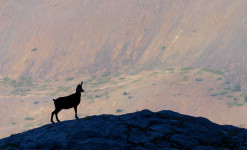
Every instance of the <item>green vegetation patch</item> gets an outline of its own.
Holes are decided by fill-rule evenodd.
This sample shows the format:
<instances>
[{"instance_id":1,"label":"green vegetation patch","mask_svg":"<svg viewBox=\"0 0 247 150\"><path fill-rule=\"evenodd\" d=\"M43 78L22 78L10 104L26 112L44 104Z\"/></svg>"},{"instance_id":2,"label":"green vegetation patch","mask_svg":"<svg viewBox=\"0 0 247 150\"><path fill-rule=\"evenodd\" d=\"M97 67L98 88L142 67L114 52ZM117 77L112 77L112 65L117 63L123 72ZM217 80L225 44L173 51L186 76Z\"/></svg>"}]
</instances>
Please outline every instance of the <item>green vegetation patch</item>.
<instances>
[{"instance_id":1,"label":"green vegetation patch","mask_svg":"<svg viewBox=\"0 0 247 150\"><path fill-rule=\"evenodd\" d=\"M38 89L39 91L43 91L47 90L47 85L40 85L40 87Z\"/></svg>"},{"instance_id":2,"label":"green vegetation patch","mask_svg":"<svg viewBox=\"0 0 247 150\"><path fill-rule=\"evenodd\" d=\"M203 75L202 71L199 71L194 74L196 75Z\"/></svg>"},{"instance_id":3,"label":"green vegetation patch","mask_svg":"<svg viewBox=\"0 0 247 150\"><path fill-rule=\"evenodd\" d=\"M187 67L180 69L180 71L187 72L194 69L193 67Z\"/></svg>"},{"instance_id":4,"label":"green vegetation patch","mask_svg":"<svg viewBox=\"0 0 247 150\"><path fill-rule=\"evenodd\" d=\"M236 102L235 106L243 106L245 104L237 103Z\"/></svg>"},{"instance_id":5,"label":"green vegetation patch","mask_svg":"<svg viewBox=\"0 0 247 150\"><path fill-rule=\"evenodd\" d=\"M235 85L232 90L234 92L241 92L241 86L239 85Z\"/></svg>"},{"instance_id":6,"label":"green vegetation patch","mask_svg":"<svg viewBox=\"0 0 247 150\"><path fill-rule=\"evenodd\" d=\"M94 84L92 85L96 86L108 83L109 82L111 78L109 77L105 78L98 78Z\"/></svg>"},{"instance_id":7,"label":"green vegetation patch","mask_svg":"<svg viewBox=\"0 0 247 150\"><path fill-rule=\"evenodd\" d=\"M232 95L228 95L225 97L229 98L233 98L233 96Z\"/></svg>"},{"instance_id":8,"label":"green vegetation patch","mask_svg":"<svg viewBox=\"0 0 247 150\"><path fill-rule=\"evenodd\" d=\"M243 104L241 103L236 102L232 103L227 103L227 104L229 108L233 106L243 106Z\"/></svg>"},{"instance_id":9,"label":"green vegetation patch","mask_svg":"<svg viewBox=\"0 0 247 150\"><path fill-rule=\"evenodd\" d=\"M223 89L225 90L230 90L230 87L226 87L226 88Z\"/></svg>"},{"instance_id":10,"label":"green vegetation patch","mask_svg":"<svg viewBox=\"0 0 247 150\"><path fill-rule=\"evenodd\" d=\"M172 96L181 96L183 94L181 93L173 93Z\"/></svg>"},{"instance_id":11,"label":"green vegetation patch","mask_svg":"<svg viewBox=\"0 0 247 150\"><path fill-rule=\"evenodd\" d=\"M172 72L176 69L172 68L165 68L164 71L168 71Z\"/></svg>"},{"instance_id":12,"label":"green vegetation patch","mask_svg":"<svg viewBox=\"0 0 247 150\"><path fill-rule=\"evenodd\" d=\"M166 46L162 46L161 49L162 50L166 50Z\"/></svg>"},{"instance_id":13,"label":"green vegetation patch","mask_svg":"<svg viewBox=\"0 0 247 150\"><path fill-rule=\"evenodd\" d=\"M110 75L112 73L108 72L105 72L102 76L102 77L106 77Z\"/></svg>"},{"instance_id":14,"label":"green vegetation patch","mask_svg":"<svg viewBox=\"0 0 247 150\"><path fill-rule=\"evenodd\" d=\"M20 93L20 96L26 96L28 94L26 93Z\"/></svg>"},{"instance_id":15,"label":"green vegetation patch","mask_svg":"<svg viewBox=\"0 0 247 150\"><path fill-rule=\"evenodd\" d=\"M196 78L195 81L199 82L203 80L202 78Z\"/></svg>"},{"instance_id":16,"label":"green vegetation patch","mask_svg":"<svg viewBox=\"0 0 247 150\"><path fill-rule=\"evenodd\" d=\"M225 95L229 92L223 91L222 91L218 94L223 95Z\"/></svg>"},{"instance_id":17,"label":"green vegetation patch","mask_svg":"<svg viewBox=\"0 0 247 150\"><path fill-rule=\"evenodd\" d=\"M243 101L246 102L247 102L247 94L245 93L244 92L241 96Z\"/></svg>"},{"instance_id":18,"label":"green vegetation patch","mask_svg":"<svg viewBox=\"0 0 247 150\"><path fill-rule=\"evenodd\" d=\"M33 52L37 51L37 48L33 48L32 51Z\"/></svg>"},{"instance_id":19,"label":"green vegetation patch","mask_svg":"<svg viewBox=\"0 0 247 150\"><path fill-rule=\"evenodd\" d=\"M177 81L174 81L169 84L171 86L178 83L177 82Z\"/></svg>"},{"instance_id":20,"label":"green vegetation patch","mask_svg":"<svg viewBox=\"0 0 247 150\"><path fill-rule=\"evenodd\" d=\"M123 95L128 95L129 93L125 91L124 90Z\"/></svg>"},{"instance_id":21,"label":"green vegetation patch","mask_svg":"<svg viewBox=\"0 0 247 150\"><path fill-rule=\"evenodd\" d=\"M25 88L16 88L18 89L14 89L11 93L11 95L16 95L25 96L32 90Z\"/></svg>"},{"instance_id":22,"label":"green vegetation patch","mask_svg":"<svg viewBox=\"0 0 247 150\"><path fill-rule=\"evenodd\" d=\"M4 77L1 82L1 83L6 84L10 81L12 80L8 77Z\"/></svg>"},{"instance_id":23,"label":"green vegetation patch","mask_svg":"<svg viewBox=\"0 0 247 150\"><path fill-rule=\"evenodd\" d=\"M20 77L18 82L17 83L16 87L17 86L32 86L33 85L32 81L32 77Z\"/></svg>"},{"instance_id":24,"label":"green vegetation patch","mask_svg":"<svg viewBox=\"0 0 247 150\"><path fill-rule=\"evenodd\" d=\"M1 83L5 85L9 85L14 87L29 86L33 86L34 84L32 82L32 77L25 77L24 76L20 77L17 81L15 80L13 80L8 77L4 77L1 82Z\"/></svg>"},{"instance_id":25,"label":"green vegetation patch","mask_svg":"<svg viewBox=\"0 0 247 150\"><path fill-rule=\"evenodd\" d=\"M213 93L215 94L211 94L210 96L214 97L219 95L217 94Z\"/></svg>"},{"instance_id":26,"label":"green vegetation patch","mask_svg":"<svg viewBox=\"0 0 247 150\"><path fill-rule=\"evenodd\" d=\"M120 85L122 86L118 86L117 88L126 89L126 86Z\"/></svg>"},{"instance_id":27,"label":"green vegetation patch","mask_svg":"<svg viewBox=\"0 0 247 150\"><path fill-rule=\"evenodd\" d=\"M188 81L188 76L183 76L182 81Z\"/></svg>"},{"instance_id":28,"label":"green vegetation patch","mask_svg":"<svg viewBox=\"0 0 247 150\"><path fill-rule=\"evenodd\" d=\"M213 88L209 88L208 91L210 91L215 90Z\"/></svg>"},{"instance_id":29,"label":"green vegetation patch","mask_svg":"<svg viewBox=\"0 0 247 150\"><path fill-rule=\"evenodd\" d=\"M126 78L125 77L121 77L121 78L118 79L120 80L125 80Z\"/></svg>"},{"instance_id":30,"label":"green vegetation patch","mask_svg":"<svg viewBox=\"0 0 247 150\"><path fill-rule=\"evenodd\" d=\"M137 80L133 80L132 83L135 83L140 81L142 79L135 79Z\"/></svg>"},{"instance_id":31,"label":"green vegetation patch","mask_svg":"<svg viewBox=\"0 0 247 150\"><path fill-rule=\"evenodd\" d=\"M224 73L219 70L216 70L205 68L201 70L207 72L208 72L219 75L223 75Z\"/></svg>"},{"instance_id":32,"label":"green vegetation patch","mask_svg":"<svg viewBox=\"0 0 247 150\"><path fill-rule=\"evenodd\" d=\"M117 72L115 75L115 77L119 77L122 73L121 72Z\"/></svg>"},{"instance_id":33,"label":"green vegetation patch","mask_svg":"<svg viewBox=\"0 0 247 150\"><path fill-rule=\"evenodd\" d=\"M243 106L243 104L241 103L236 103L235 106Z\"/></svg>"},{"instance_id":34,"label":"green vegetation patch","mask_svg":"<svg viewBox=\"0 0 247 150\"><path fill-rule=\"evenodd\" d=\"M124 111L122 109L118 109L117 108L116 113L120 113Z\"/></svg>"},{"instance_id":35,"label":"green vegetation patch","mask_svg":"<svg viewBox=\"0 0 247 150\"><path fill-rule=\"evenodd\" d=\"M66 81L70 81L74 80L74 77L70 77L66 79Z\"/></svg>"},{"instance_id":36,"label":"green vegetation patch","mask_svg":"<svg viewBox=\"0 0 247 150\"><path fill-rule=\"evenodd\" d=\"M102 97L104 95L102 94L96 94L95 97L98 98Z\"/></svg>"},{"instance_id":37,"label":"green vegetation patch","mask_svg":"<svg viewBox=\"0 0 247 150\"><path fill-rule=\"evenodd\" d=\"M24 119L26 120L34 120L36 118L28 117L26 118Z\"/></svg>"}]
</instances>

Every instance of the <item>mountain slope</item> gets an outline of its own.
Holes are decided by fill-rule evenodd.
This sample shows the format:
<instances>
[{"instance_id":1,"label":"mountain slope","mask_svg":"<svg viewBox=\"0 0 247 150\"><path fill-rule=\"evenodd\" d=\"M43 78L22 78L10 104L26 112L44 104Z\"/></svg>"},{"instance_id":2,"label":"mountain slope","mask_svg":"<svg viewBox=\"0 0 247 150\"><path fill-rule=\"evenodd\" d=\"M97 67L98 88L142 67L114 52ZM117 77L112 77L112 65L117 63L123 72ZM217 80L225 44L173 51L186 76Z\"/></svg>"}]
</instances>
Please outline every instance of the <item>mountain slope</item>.
<instances>
[{"instance_id":1,"label":"mountain slope","mask_svg":"<svg viewBox=\"0 0 247 150\"><path fill-rule=\"evenodd\" d=\"M246 93L240 91L240 87L230 88L231 82L226 81L222 73L208 70L189 68L174 69L170 68L169 70L164 70L146 71L136 75L114 74L104 74L104 76L93 77L85 81L82 88L87 91L82 94L80 105L78 107L78 113L79 117L83 117L104 114L112 114L116 115L135 112L139 110L148 109L152 111L170 110L184 114L194 116L201 116L207 118L216 123L221 125L226 124L242 127L247 127L247 118L242 116L247 115L247 108ZM54 111L54 103L52 99L69 95L75 92L76 87L81 79L79 76L78 78L45 82L42 81L33 83L25 80L16 81L12 80L4 81L0 80L0 134L0 139L19 132L25 131L42 126L51 122L46 118L50 118L51 112ZM72 119L74 116L74 109L64 110L59 113L59 119L64 120Z\"/></svg>"},{"instance_id":2,"label":"mountain slope","mask_svg":"<svg viewBox=\"0 0 247 150\"><path fill-rule=\"evenodd\" d=\"M163 148L172 149L170 148L179 149L247 149L247 130L231 126L222 126L215 124L204 118L198 117L192 117L180 114L170 111L162 111L154 113L147 110L119 116L108 115L92 116L77 120L61 122L62 123L51 124L19 134L0 140L0 148L5 149L41 149L115 149L156 149Z\"/></svg>"},{"instance_id":3,"label":"mountain slope","mask_svg":"<svg viewBox=\"0 0 247 150\"><path fill-rule=\"evenodd\" d=\"M138 1L127 0L113 1L89 0L68 2L64 0L47 1L36 1L28 3L16 0L9 0L11 1L1 2L0 19L1 26L0 29L0 59L1 63L0 70L0 74L11 76L32 76L36 78L64 78L72 76L78 76L82 74L94 74L107 72L135 72L144 69L150 69L160 67L178 67L191 66L203 68L205 67L220 70L231 71L230 77L237 77L245 81L243 77L247 73L246 40L247 17L246 10L247 1L243 0L224 0L172 1L154 0Z\"/></svg>"}]
</instances>

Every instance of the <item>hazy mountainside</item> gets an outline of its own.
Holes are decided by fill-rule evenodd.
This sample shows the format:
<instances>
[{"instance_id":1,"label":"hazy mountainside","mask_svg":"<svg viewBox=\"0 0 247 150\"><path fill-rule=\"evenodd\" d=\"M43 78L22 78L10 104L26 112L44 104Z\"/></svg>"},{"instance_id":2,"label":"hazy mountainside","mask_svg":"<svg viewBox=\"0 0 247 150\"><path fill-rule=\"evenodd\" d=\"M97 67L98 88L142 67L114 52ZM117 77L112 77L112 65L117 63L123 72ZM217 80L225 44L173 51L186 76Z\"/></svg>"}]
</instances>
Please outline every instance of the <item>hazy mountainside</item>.
<instances>
[{"instance_id":1,"label":"hazy mountainside","mask_svg":"<svg viewBox=\"0 0 247 150\"><path fill-rule=\"evenodd\" d=\"M247 33L247 0L147 0L143 1L133 0L77 0L69 1L65 0L41 1L9 0L0 2L0 134L0 138L49 123L50 114L54 108L52 99L71 94L75 91L75 87L81 80L85 82L84 86L85 92L82 96L82 101L78 108L78 112L80 117L102 114L123 114L145 109L156 111L169 109L184 114L205 117L220 124L230 124L241 127L246 127L247 121L246 115L247 89L247 55L246 50L247 44L246 39ZM67 120L74 116L73 111L61 111L61 120Z\"/></svg>"},{"instance_id":2,"label":"hazy mountainside","mask_svg":"<svg viewBox=\"0 0 247 150\"><path fill-rule=\"evenodd\" d=\"M98 0L68 1L64 0L44 1L37 1L27 2L23 0L10 0L0 2L0 58L1 64L0 69L0 73L7 76L32 76L36 78L41 78L50 79L51 77L62 78L84 74L91 74L109 72L134 72L145 69L150 69L160 67L177 67L190 66L230 71L229 77L233 79L236 75L241 80L246 81L247 60L246 53L247 41L246 43L247 35L247 1L243 0L199 0L195 1L191 0L174 1L158 0L147 0L143 1L131 0L122 0L118 1L112 0L106 1Z\"/></svg>"},{"instance_id":3,"label":"hazy mountainside","mask_svg":"<svg viewBox=\"0 0 247 150\"><path fill-rule=\"evenodd\" d=\"M196 150L211 149L236 149L243 150L247 148L247 137L246 139L247 130L231 126L221 126L211 122L204 118L199 117L197 118L179 114L171 111L162 111L154 113L147 110L144 110L139 112L118 116L108 115L92 116L77 120L46 125L20 134L13 135L7 138L0 140L0 148L3 149L81 149L139 149L143 150L150 149L192 149Z\"/></svg>"},{"instance_id":4,"label":"hazy mountainside","mask_svg":"<svg viewBox=\"0 0 247 150\"><path fill-rule=\"evenodd\" d=\"M209 119L214 122L222 125L227 124L245 128L247 124L247 118L245 117L247 113L247 93L238 86L230 87L231 82L225 80L223 73L215 71L209 70L189 68L173 69L169 69L150 71L144 71L136 75L116 74L104 74L101 76L94 76L84 81L83 88L86 92L82 93L80 105L78 107L78 116L83 117L102 114L112 114L116 115L134 112L139 110L148 109L155 112L163 110L172 110L180 113L198 117L201 116ZM53 80L36 82L32 82L25 78L20 81L0 79L0 138L2 138L50 123L51 112L54 111L54 104L53 99L74 93L77 85L82 77L70 78L64 80ZM59 114L60 121L74 119L74 109L62 110Z\"/></svg>"}]
</instances>

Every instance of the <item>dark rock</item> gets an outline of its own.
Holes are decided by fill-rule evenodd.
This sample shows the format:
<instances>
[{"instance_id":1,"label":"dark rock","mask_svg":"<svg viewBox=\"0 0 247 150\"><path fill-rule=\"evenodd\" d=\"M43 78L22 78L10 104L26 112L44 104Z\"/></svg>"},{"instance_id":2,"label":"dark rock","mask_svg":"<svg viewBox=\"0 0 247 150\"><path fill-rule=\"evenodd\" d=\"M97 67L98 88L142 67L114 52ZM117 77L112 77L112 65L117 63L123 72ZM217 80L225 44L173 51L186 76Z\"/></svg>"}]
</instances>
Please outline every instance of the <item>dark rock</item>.
<instances>
[{"instance_id":1,"label":"dark rock","mask_svg":"<svg viewBox=\"0 0 247 150\"><path fill-rule=\"evenodd\" d=\"M165 134L168 134L172 132L172 128L174 127L168 124L154 124L156 125L152 125L152 126L148 128L150 129L157 132Z\"/></svg>"},{"instance_id":2,"label":"dark rock","mask_svg":"<svg viewBox=\"0 0 247 150\"><path fill-rule=\"evenodd\" d=\"M63 149L81 150L102 149L112 150L119 149L144 150L151 149L172 150L183 149L204 150L221 149L225 150L238 149L243 150L247 148L247 130L233 126L225 125L221 126L211 122L207 119L200 117L193 117L176 113L171 111L163 111L154 113L148 110L144 110L142 111L118 116L110 115L93 116L71 121L66 121L54 124L49 124L42 127L8 137L0 140L0 149Z\"/></svg>"},{"instance_id":3,"label":"dark rock","mask_svg":"<svg viewBox=\"0 0 247 150\"><path fill-rule=\"evenodd\" d=\"M81 140L83 141L78 140L72 141L71 142L69 145L69 149L74 150L95 150L100 149L109 150L113 150L115 149L124 150L127 146L128 145L123 143L105 139L99 138L89 138L91 139Z\"/></svg>"},{"instance_id":4,"label":"dark rock","mask_svg":"<svg viewBox=\"0 0 247 150\"><path fill-rule=\"evenodd\" d=\"M188 148L186 149L197 146L198 144L199 146L199 141L195 139L193 139L190 137L186 135L180 134L174 134L170 139L172 142L184 148Z\"/></svg>"}]
</instances>

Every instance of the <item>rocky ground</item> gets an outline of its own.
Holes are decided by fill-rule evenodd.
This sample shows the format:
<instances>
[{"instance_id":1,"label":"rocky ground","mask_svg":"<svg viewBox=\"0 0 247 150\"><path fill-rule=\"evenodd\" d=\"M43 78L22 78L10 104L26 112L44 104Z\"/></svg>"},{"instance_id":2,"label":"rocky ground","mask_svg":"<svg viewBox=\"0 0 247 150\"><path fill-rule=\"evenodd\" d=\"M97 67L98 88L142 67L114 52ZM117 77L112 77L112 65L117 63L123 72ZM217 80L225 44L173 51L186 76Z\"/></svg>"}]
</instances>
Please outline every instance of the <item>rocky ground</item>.
<instances>
[{"instance_id":1,"label":"rocky ground","mask_svg":"<svg viewBox=\"0 0 247 150\"><path fill-rule=\"evenodd\" d=\"M204 118L188 116L169 111L152 112L148 110L145 110L134 113L117 116L108 115L91 116L77 120L69 121L65 121L60 123L50 124L22 133L10 136L10 137L0 140L0 149L81 149L139 149L143 150L148 149L193 149L197 150L216 149L247 149L247 130L232 126L215 124Z\"/></svg>"}]
</instances>

